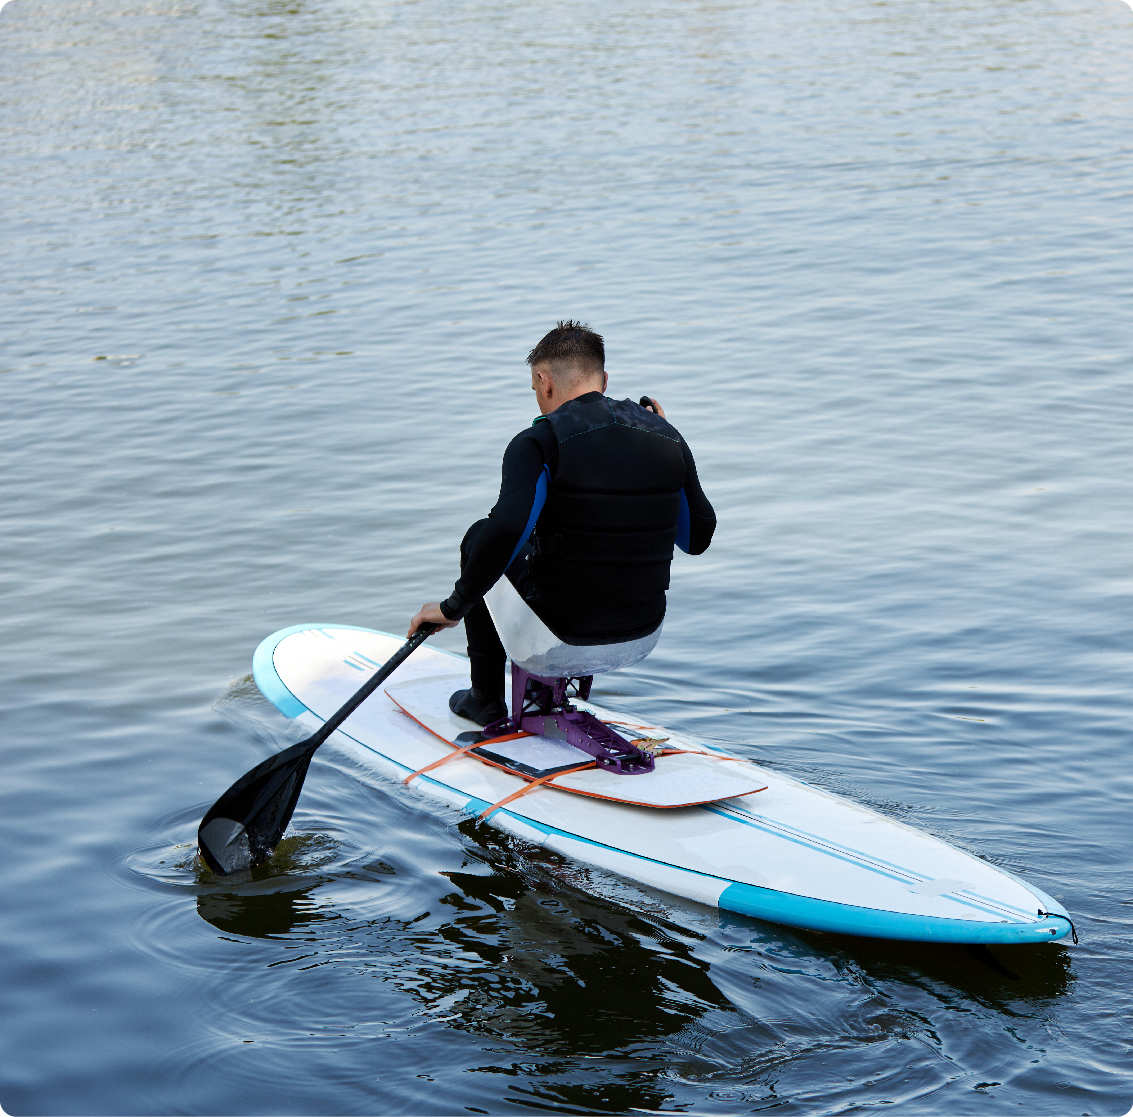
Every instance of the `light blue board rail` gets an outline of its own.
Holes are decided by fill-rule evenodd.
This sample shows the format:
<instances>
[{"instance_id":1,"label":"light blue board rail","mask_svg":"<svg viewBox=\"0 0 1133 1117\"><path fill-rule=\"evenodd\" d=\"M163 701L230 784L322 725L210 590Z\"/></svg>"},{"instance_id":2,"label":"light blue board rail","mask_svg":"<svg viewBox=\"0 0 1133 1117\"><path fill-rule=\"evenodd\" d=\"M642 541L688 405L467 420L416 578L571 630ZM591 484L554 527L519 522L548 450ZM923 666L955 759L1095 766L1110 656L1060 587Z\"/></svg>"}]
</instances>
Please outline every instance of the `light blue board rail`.
<instances>
[{"instance_id":1,"label":"light blue board rail","mask_svg":"<svg viewBox=\"0 0 1133 1117\"><path fill-rule=\"evenodd\" d=\"M1028 883L1022 882L1044 906L1044 918L1024 923L990 923L964 919L914 915L827 901L720 878L713 878L673 864L594 841L584 835L549 826L503 808L490 821L509 830L508 821L518 827L564 838L617 856L642 862L642 876L655 879L655 872L645 872L646 864L707 882L719 880L724 886L717 902L721 909L768 921L811 930L907 941L982 944L1018 944L1056 941L1074 930L1068 914L1058 902ZM274 651L281 641L295 633L328 629L360 631L398 639L391 634L359 626L340 624L300 624L281 629L263 640L253 655L253 677L260 691L287 717L293 718L310 711L282 682L274 666ZM432 785L449 802L459 795L461 810L477 816L491 805L426 775L418 781ZM380 757L385 763L408 774L412 770L367 742L355 742ZM461 661L465 658L446 651L442 653Z\"/></svg>"}]
</instances>

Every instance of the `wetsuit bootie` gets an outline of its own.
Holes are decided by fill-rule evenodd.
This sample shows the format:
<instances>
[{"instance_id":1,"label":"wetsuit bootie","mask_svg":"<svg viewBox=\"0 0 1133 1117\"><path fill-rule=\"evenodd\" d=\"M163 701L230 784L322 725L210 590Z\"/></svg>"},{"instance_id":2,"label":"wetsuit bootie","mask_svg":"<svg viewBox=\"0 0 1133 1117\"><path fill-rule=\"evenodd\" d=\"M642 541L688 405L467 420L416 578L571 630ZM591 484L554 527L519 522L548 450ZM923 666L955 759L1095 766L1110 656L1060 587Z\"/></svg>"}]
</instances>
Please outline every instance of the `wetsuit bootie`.
<instances>
[{"instance_id":1,"label":"wetsuit bootie","mask_svg":"<svg viewBox=\"0 0 1133 1117\"><path fill-rule=\"evenodd\" d=\"M482 726L487 725L506 716L508 711L501 697L486 697L476 688L455 691L450 697L449 704L450 711L458 716L466 718Z\"/></svg>"}]
</instances>

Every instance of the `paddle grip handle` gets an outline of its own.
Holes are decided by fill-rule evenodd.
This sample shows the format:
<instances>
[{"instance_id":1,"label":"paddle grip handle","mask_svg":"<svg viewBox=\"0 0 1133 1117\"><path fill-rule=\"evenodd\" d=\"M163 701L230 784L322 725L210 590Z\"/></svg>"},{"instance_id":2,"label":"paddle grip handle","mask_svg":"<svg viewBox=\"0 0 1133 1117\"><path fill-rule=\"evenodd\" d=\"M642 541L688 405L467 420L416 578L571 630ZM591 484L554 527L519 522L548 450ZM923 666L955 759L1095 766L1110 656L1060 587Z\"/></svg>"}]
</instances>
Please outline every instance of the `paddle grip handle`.
<instances>
[{"instance_id":1,"label":"paddle grip handle","mask_svg":"<svg viewBox=\"0 0 1133 1117\"><path fill-rule=\"evenodd\" d=\"M309 739L308 743L312 751L326 740L350 715L363 702L382 684L405 659L431 635L440 629L440 625L425 621L419 627L416 633L372 676L359 689L341 708L326 721L321 729Z\"/></svg>"}]
</instances>

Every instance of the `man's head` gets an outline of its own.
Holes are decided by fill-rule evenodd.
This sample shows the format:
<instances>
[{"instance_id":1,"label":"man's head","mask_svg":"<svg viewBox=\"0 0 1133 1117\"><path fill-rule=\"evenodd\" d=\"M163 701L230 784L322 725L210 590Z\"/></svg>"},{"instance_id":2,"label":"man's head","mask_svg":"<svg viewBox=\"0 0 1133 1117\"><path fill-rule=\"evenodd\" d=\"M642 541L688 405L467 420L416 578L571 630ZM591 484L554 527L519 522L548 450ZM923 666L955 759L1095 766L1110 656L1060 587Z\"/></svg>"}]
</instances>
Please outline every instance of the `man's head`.
<instances>
[{"instance_id":1,"label":"man's head","mask_svg":"<svg viewBox=\"0 0 1133 1117\"><path fill-rule=\"evenodd\" d=\"M604 346L602 337L581 323L563 320L533 348L526 359L532 374L532 388L536 393L541 413L546 414L573 398L591 391L606 391L607 378L604 368Z\"/></svg>"}]
</instances>

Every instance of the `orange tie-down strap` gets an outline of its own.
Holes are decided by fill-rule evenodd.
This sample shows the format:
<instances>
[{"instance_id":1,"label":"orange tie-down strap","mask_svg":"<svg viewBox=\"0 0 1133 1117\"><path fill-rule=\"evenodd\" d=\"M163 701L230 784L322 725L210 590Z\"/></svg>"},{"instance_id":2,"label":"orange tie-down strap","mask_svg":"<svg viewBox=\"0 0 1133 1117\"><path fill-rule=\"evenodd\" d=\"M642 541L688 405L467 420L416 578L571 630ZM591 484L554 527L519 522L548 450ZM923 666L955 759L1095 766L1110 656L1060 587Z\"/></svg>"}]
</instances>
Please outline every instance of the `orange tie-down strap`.
<instances>
[{"instance_id":1,"label":"orange tie-down strap","mask_svg":"<svg viewBox=\"0 0 1133 1117\"><path fill-rule=\"evenodd\" d=\"M649 748L649 744L658 745L670 739L666 737L654 738L642 737L628 742L655 756L662 756L682 754L705 756L716 760L749 763L755 763L746 758L723 755L712 751L692 749L672 748L663 749L659 748ZM605 721L604 724L619 726L623 728L644 731L648 729L654 731L651 727L645 727L628 723L615 721Z\"/></svg>"},{"instance_id":2,"label":"orange tie-down strap","mask_svg":"<svg viewBox=\"0 0 1133 1117\"><path fill-rule=\"evenodd\" d=\"M526 732L520 732L505 735L474 743L470 745L458 748L405 777L402 781L403 785L408 785L415 778L455 759L479 747L496 743L527 737L533 735Z\"/></svg>"},{"instance_id":3,"label":"orange tie-down strap","mask_svg":"<svg viewBox=\"0 0 1133 1117\"><path fill-rule=\"evenodd\" d=\"M592 768L597 766L593 760L576 767L552 773L528 782L524 786L493 804L485 810L478 816L478 820L483 821L500 808L543 785L552 786L552 781L559 776L564 776Z\"/></svg>"}]
</instances>

